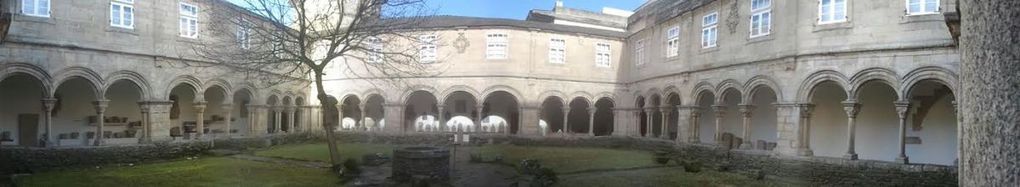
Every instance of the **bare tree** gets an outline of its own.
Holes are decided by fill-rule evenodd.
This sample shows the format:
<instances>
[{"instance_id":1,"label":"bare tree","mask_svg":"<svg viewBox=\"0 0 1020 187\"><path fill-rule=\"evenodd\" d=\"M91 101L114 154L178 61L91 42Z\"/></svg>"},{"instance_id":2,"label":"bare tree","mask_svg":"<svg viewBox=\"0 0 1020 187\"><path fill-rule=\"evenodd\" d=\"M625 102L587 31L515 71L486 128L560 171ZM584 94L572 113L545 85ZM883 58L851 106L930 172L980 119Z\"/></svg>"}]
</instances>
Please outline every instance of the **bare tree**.
<instances>
[{"instance_id":1,"label":"bare tree","mask_svg":"<svg viewBox=\"0 0 1020 187\"><path fill-rule=\"evenodd\" d=\"M217 0L218 6L205 12L213 18L202 26L210 27L202 30L212 36L195 47L195 53L212 64L226 66L266 85L274 85L295 80L312 80L321 106L328 109L336 106L336 99L326 95L322 77L328 73L338 73L345 77L367 77L395 82L405 77L427 76L434 74L426 69L435 53L422 52L420 43L434 43L437 39L423 30L416 30L424 24L429 12L422 0L235 0L237 5L224 1ZM333 166L339 162L333 132L338 124L328 124L333 120L323 119ZM329 70L334 66L342 66L341 70Z\"/></svg>"}]
</instances>

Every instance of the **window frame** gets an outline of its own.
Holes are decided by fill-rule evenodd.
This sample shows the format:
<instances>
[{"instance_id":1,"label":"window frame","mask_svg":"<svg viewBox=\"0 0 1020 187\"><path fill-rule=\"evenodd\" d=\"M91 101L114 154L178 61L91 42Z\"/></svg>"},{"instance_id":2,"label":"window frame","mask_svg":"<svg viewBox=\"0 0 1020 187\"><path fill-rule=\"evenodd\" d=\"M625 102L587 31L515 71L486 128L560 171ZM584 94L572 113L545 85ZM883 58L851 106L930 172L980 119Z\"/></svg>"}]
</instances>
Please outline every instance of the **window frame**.
<instances>
[{"instance_id":1,"label":"window frame","mask_svg":"<svg viewBox=\"0 0 1020 187\"><path fill-rule=\"evenodd\" d=\"M819 24L828 24L837 23L848 22L850 16L848 11L850 4L850 0L818 0L818 15L817 19ZM829 9L831 16L831 20L826 21L823 17L827 16L822 13L826 9L824 5L824 1L828 1L833 2ZM836 8L837 2L835 1L843 1L843 7L841 10ZM844 17L840 18L836 17L836 11L842 11Z\"/></svg>"},{"instance_id":2,"label":"window frame","mask_svg":"<svg viewBox=\"0 0 1020 187\"><path fill-rule=\"evenodd\" d=\"M52 0L20 0L21 6L19 9L22 15L30 16L35 17L50 18L52 11ZM39 5L44 1L46 2L46 7L45 11L40 11ZM32 12L26 12L26 10L28 2L32 2Z\"/></svg>"},{"instance_id":3,"label":"window frame","mask_svg":"<svg viewBox=\"0 0 1020 187\"><path fill-rule=\"evenodd\" d=\"M491 32L486 34L486 60L502 60L509 59L509 47L510 43L509 34L502 32ZM498 56L500 54L496 54L495 51L500 51L502 56ZM502 38L502 41L495 41L499 38ZM500 50L496 47L497 45L503 50Z\"/></svg>"},{"instance_id":4,"label":"window frame","mask_svg":"<svg viewBox=\"0 0 1020 187\"><path fill-rule=\"evenodd\" d=\"M368 58L366 62L370 64L376 64L383 63L384 59L383 49L384 47L384 43L382 39L377 37L368 37L367 40Z\"/></svg>"},{"instance_id":5,"label":"window frame","mask_svg":"<svg viewBox=\"0 0 1020 187\"><path fill-rule=\"evenodd\" d=\"M418 35L419 43L419 59L420 63L435 63L438 59L438 47L436 43L438 36L434 34L430 34L426 35Z\"/></svg>"},{"instance_id":6,"label":"window frame","mask_svg":"<svg viewBox=\"0 0 1020 187\"><path fill-rule=\"evenodd\" d=\"M185 2L180 2L178 6L179 22L179 36L187 38L197 39L199 35L200 26L199 21L199 7ZM185 14L185 8L186 6L194 9L194 12L190 14ZM194 31L190 30L192 25L190 24L194 24Z\"/></svg>"},{"instance_id":7,"label":"window frame","mask_svg":"<svg viewBox=\"0 0 1020 187\"><path fill-rule=\"evenodd\" d=\"M552 37L554 38L550 38L549 43L548 57L548 62L552 64L566 64L567 62L566 39L561 38Z\"/></svg>"},{"instance_id":8,"label":"window frame","mask_svg":"<svg viewBox=\"0 0 1020 187\"><path fill-rule=\"evenodd\" d=\"M680 29L678 25L675 25L667 29L666 34L666 57L675 57L679 56L679 50L680 46L679 42L680 36Z\"/></svg>"},{"instance_id":9,"label":"window frame","mask_svg":"<svg viewBox=\"0 0 1020 187\"><path fill-rule=\"evenodd\" d=\"M644 53L645 53L647 49L646 50L647 39L642 38L642 39L637 40L635 44L634 51L635 64L636 66L640 66L646 63L647 60Z\"/></svg>"},{"instance_id":10,"label":"window frame","mask_svg":"<svg viewBox=\"0 0 1020 187\"><path fill-rule=\"evenodd\" d=\"M110 0L110 26L115 27L129 29L134 29L135 23L135 17L134 0ZM126 15L125 10L130 9L130 24L124 24ZM119 15L115 15L114 12L115 6L119 6L118 13L120 13ZM117 17L120 21L120 23L114 23L114 17Z\"/></svg>"},{"instance_id":11,"label":"window frame","mask_svg":"<svg viewBox=\"0 0 1020 187\"><path fill-rule=\"evenodd\" d=\"M764 36L771 34L772 16L773 18L772 9L772 0L752 0L751 15L749 18L749 38L754 38ZM755 8L753 3L756 1L760 1L767 2L766 6ZM758 18L758 23L755 22L755 18ZM765 19L766 15L768 19ZM758 28L755 27L758 26Z\"/></svg>"},{"instance_id":12,"label":"window frame","mask_svg":"<svg viewBox=\"0 0 1020 187\"><path fill-rule=\"evenodd\" d=\"M717 47L718 37L718 12L711 12L702 17L702 31L701 44L702 48L710 48ZM711 23L707 22L709 16L713 18ZM711 35L705 35L710 31Z\"/></svg>"},{"instance_id":13,"label":"window frame","mask_svg":"<svg viewBox=\"0 0 1020 187\"><path fill-rule=\"evenodd\" d=\"M913 0L905 0L905 11L906 15L910 16L919 15L924 15L939 14L941 11L941 0L916 0L921 2L917 3L919 4L920 12L913 12L910 10L911 2ZM928 2L929 1L934 1L935 5L934 10L928 11L926 11L926 6Z\"/></svg>"},{"instance_id":14,"label":"window frame","mask_svg":"<svg viewBox=\"0 0 1020 187\"><path fill-rule=\"evenodd\" d=\"M595 46L595 63L596 67L602 67L607 68L611 67L612 61L612 45L606 42L597 42Z\"/></svg>"},{"instance_id":15,"label":"window frame","mask_svg":"<svg viewBox=\"0 0 1020 187\"><path fill-rule=\"evenodd\" d=\"M253 25L253 23L243 19L242 19L238 22L237 29L237 30L235 34L235 38L238 45L241 49L250 49L251 47L251 32Z\"/></svg>"}]
</instances>

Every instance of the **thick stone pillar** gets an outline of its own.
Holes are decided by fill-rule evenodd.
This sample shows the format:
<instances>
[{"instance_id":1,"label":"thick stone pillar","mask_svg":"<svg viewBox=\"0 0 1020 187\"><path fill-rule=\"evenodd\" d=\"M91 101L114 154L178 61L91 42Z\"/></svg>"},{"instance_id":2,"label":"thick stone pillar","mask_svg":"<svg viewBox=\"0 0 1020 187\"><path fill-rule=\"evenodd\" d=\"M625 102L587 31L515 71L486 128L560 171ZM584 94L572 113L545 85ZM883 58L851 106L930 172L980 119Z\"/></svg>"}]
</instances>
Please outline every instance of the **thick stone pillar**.
<instances>
[{"instance_id":1,"label":"thick stone pillar","mask_svg":"<svg viewBox=\"0 0 1020 187\"><path fill-rule=\"evenodd\" d=\"M669 139L668 126L668 121L669 117L672 112L671 109L673 108L668 106L662 106L664 107L660 107L660 111L659 111L661 115L660 128L659 138L665 139Z\"/></svg>"},{"instance_id":2,"label":"thick stone pillar","mask_svg":"<svg viewBox=\"0 0 1020 187\"><path fill-rule=\"evenodd\" d=\"M756 107L753 105L744 104L739 106L739 111L741 112L742 116L743 123L742 130L743 131L742 136L743 141L741 144L740 149L753 149L754 147L751 136L752 136L751 120L753 111Z\"/></svg>"},{"instance_id":3,"label":"thick stone pillar","mask_svg":"<svg viewBox=\"0 0 1020 187\"><path fill-rule=\"evenodd\" d=\"M139 143L151 143L152 138L152 130L149 122L151 117L150 112L150 105L143 101L138 103L141 115L141 120L142 132L139 136Z\"/></svg>"},{"instance_id":4,"label":"thick stone pillar","mask_svg":"<svg viewBox=\"0 0 1020 187\"><path fill-rule=\"evenodd\" d=\"M815 105L807 103L797 104L800 113L801 127L798 129L800 130L799 135L798 155L803 156L813 156L813 152L810 147L810 127L811 113Z\"/></svg>"},{"instance_id":5,"label":"thick stone pillar","mask_svg":"<svg viewBox=\"0 0 1020 187\"><path fill-rule=\"evenodd\" d=\"M715 105L711 107L713 107L715 111L714 110L715 116L715 128L713 140L714 140L716 144L721 144L723 131L722 133L722 124L725 117L727 107L723 105Z\"/></svg>"},{"instance_id":6,"label":"thick stone pillar","mask_svg":"<svg viewBox=\"0 0 1020 187\"><path fill-rule=\"evenodd\" d=\"M196 138L202 138L204 134L204 127L205 129L204 120L204 114L206 107L206 102L202 101L199 101L194 104L195 113L196 117Z\"/></svg>"},{"instance_id":7,"label":"thick stone pillar","mask_svg":"<svg viewBox=\"0 0 1020 187\"><path fill-rule=\"evenodd\" d=\"M690 108L686 106L677 105L675 111L676 109L677 120L675 125L677 129L675 143L681 143L689 140L689 136L684 134L684 132L688 132L691 130L688 128L690 120Z\"/></svg>"},{"instance_id":8,"label":"thick stone pillar","mask_svg":"<svg viewBox=\"0 0 1020 187\"><path fill-rule=\"evenodd\" d=\"M856 121L856 117L859 112L861 105L855 100L848 100L841 103L848 117L847 134L848 139L847 140L848 149L844 157L845 158L851 160L857 160L858 156L855 151Z\"/></svg>"},{"instance_id":9,"label":"thick stone pillar","mask_svg":"<svg viewBox=\"0 0 1020 187\"><path fill-rule=\"evenodd\" d=\"M793 103L775 103L776 109L778 138L776 147L773 151L777 154L789 156L794 156L798 154L801 135L800 134L800 112L798 105Z\"/></svg>"},{"instance_id":10,"label":"thick stone pillar","mask_svg":"<svg viewBox=\"0 0 1020 187\"><path fill-rule=\"evenodd\" d=\"M594 133L594 116L597 110L598 109L593 107L588 109L589 120L588 131L588 136L595 136Z\"/></svg>"},{"instance_id":11,"label":"thick stone pillar","mask_svg":"<svg viewBox=\"0 0 1020 187\"><path fill-rule=\"evenodd\" d=\"M909 159L905 153L905 146L906 134L907 124L906 126L907 115L909 115L910 105L909 101L898 101L894 103L896 108L899 119L899 136L898 140L899 149L899 153L898 157L894 160L899 163L903 163L904 164L909 163Z\"/></svg>"},{"instance_id":12,"label":"thick stone pillar","mask_svg":"<svg viewBox=\"0 0 1020 187\"><path fill-rule=\"evenodd\" d=\"M385 132L394 133L403 133L404 117L403 118L404 110L404 106L400 104L383 104L384 110L383 116L385 116L381 118L386 119L384 125L381 129Z\"/></svg>"},{"instance_id":13,"label":"thick stone pillar","mask_svg":"<svg viewBox=\"0 0 1020 187\"><path fill-rule=\"evenodd\" d=\"M94 141L93 146L100 146L104 144L104 140L105 111L108 106L109 100L98 100L93 102L94 107L97 115L96 122L96 132L94 137Z\"/></svg>"},{"instance_id":14,"label":"thick stone pillar","mask_svg":"<svg viewBox=\"0 0 1020 187\"><path fill-rule=\"evenodd\" d=\"M628 135L636 137L640 137L644 136L641 131L641 123L642 118L641 116L643 109L639 108L634 108L632 113L634 121L634 125L630 125L626 128L630 130L628 134Z\"/></svg>"},{"instance_id":15,"label":"thick stone pillar","mask_svg":"<svg viewBox=\"0 0 1020 187\"><path fill-rule=\"evenodd\" d=\"M518 134L526 135L545 136L545 129L541 128L538 123L541 117L541 111L539 107L531 106L523 106L522 102L521 113L522 118L519 123L518 130Z\"/></svg>"},{"instance_id":16,"label":"thick stone pillar","mask_svg":"<svg viewBox=\"0 0 1020 187\"><path fill-rule=\"evenodd\" d=\"M54 107L57 100L56 98L45 98L40 101L42 102L44 115L43 118L45 130L44 131L46 135L45 138L45 142L44 147L52 147L57 142L53 137L57 137L52 134L53 133L52 128L52 111Z\"/></svg>"},{"instance_id":17,"label":"thick stone pillar","mask_svg":"<svg viewBox=\"0 0 1020 187\"><path fill-rule=\"evenodd\" d=\"M225 119L225 134L228 139L231 137L232 123L232 110L233 108L231 103L226 103L222 105L221 106L222 110L224 110L225 114L224 113Z\"/></svg>"},{"instance_id":18,"label":"thick stone pillar","mask_svg":"<svg viewBox=\"0 0 1020 187\"><path fill-rule=\"evenodd\" d=\"M701 116L700 107L696 106L692 106L690 109L690 117L691 115L690 126L689 136L688 142L693 143L700 143L700 118Z\"/></svg>"},{"instance_id":19,"label":"thick stone pillar","mask_svg":"<svg viewBox=\"0 0 1020 187\"><path fill-rule=\"evenodd\" d=\"M173 103L170 101L147 101L149 108L149 115L147 127L150 129L149 136L152 142L161 141L167 141L172 140L170 133L171 128L178 125L171 124L170 117L170 111Z\"/></svg>"}]
</instances>

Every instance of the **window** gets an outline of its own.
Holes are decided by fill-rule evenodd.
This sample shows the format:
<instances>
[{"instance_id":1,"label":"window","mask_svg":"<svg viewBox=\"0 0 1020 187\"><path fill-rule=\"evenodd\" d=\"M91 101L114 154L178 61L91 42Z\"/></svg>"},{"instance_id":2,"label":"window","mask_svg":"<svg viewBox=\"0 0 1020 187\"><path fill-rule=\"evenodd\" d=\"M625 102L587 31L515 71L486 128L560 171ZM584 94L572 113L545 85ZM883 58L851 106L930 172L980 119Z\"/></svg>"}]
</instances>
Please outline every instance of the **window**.
<instances>
[{"instance_id":1,"label":"window","mask_svg":"<svg viewBox=\"0 0 1020 187\"><path fill-rule=\"evenodd\" d=\"M752 14L750 22L750 37L755 37L767 35L771 32L771 0L752 0L752 9L751 7Z\"/></svg>"},{"instance_id":2,"label":"window","mask_svg":"<svg viewBox=\"0 0 1020 187\"><path fill-rule=\"evenodd\" d=\"M566 58L565 48L566 50L566 45L565 40L561 39L554 38L550 40L549 47L550 51L549 52L549 61L550 63L559 64L564 64L566 61L565 56Z\"/></svg>"},{"instance_id":3,"label":"window","mask_svg":"<svg viewBox=\"0 0 1020 187\"><path fill-rule=\"evenodd\" d=\"M491 33L487 35L486 40L487 44L486 57L488 59L508 59L508 38L507 34L503 33Z\"/></svg>"},{"instance_id":4,"label":"window","mask_svg":"<svg viewBox=\"0 0 1020 187\"><path fill-rule=\"evenodd\" d=\"M374 37L372 37L368 39L368 51L369 49L368 63L381 63L383 60L383 42L380 38Z\"/></svg>"},{"instance_id":5,"label":"window","mask_svg":"<svg viewBox=\"0 0 1020 187\"><path fill-rule=\"evenodd\" d=\"M714 12L703 17L702 42L702 48L708 48L715 47L717 42L717 32L718 14Z\"/></svg>"},{"instance_id":6,"label":"window","mask_svg":"<svg viewBox=\"0 0 1020 187\"><path fill-rule=\"evenodd\" d=\"M198 7L185 3L180 3L180 36L184 37L193 38L197 38L198 34Z\"/></svg>"},{"instance_id":7,"label":"window","mask_svg":"<svg viewBox=\"0 0 1020 187\"><path fill-rule=\"evenodd\" d=\"M248 22L244 20L240 20L239 23L237 30L236 37L237 42L240 48L245 49L249 49L250 47L251 32L252 28L252 23Z\"/></svg>"},{"instance_id":8,"label":"window","mask_svg":"<svg viewBox=\"0 0 1020 187\"><path fill-rule=\"evenodd\" d=\"M667 49L666 56L669 57L673 57L678 56L679 52L679 33L680 31L678 26L673 26L667 30L666 39L667 43L666 44L667 46L666 51Z\"/></svg>"},{"instance_id":9,"label":"window","mask_svg":"<svg viewBox=\"0 0 1020 187\"><path fill-rule=\"evenodd\" d=\"M847 6L847 0L819 0L819 23L823 24L830 23L843 22L847 20Z\"/></svg>"},{"instance_id":10,"label":"window","mask_svg":"<svg viewBox=\"0 0 1020 187\"><path fill-rule=\"evenodd\" d=\"M610 44L604 43L597 43L596 46L596 66L599 67L610 67L611 61L611 49Z\"/></svg>"},{"instance_id":11,"label":"window","mask_svg":"<svg viewBox=\"0 0 1020 187\"><path fill-rule=\"evenodd\" d=\"M940 11L940 5L939 0L907 0L907 15L911 15L934 14Z\"/></svg>"},{"instance_id":12,"label":"window","mask_svg":"<svg viewBox=\"0 0 1020 187\"><path fill-rule=\"evenodd\" d=\"M645 63L645 43L646 43L645 39L637 40L634 51L634 56L636 65L641 65Z\"/></svg>"},{"instance_id":13,"label":"window","mask_svg":"<svg viewBox=\"0 0 1020 187\"><path fill-rule=\"evenodd\" d=\"M132 29L134 25L134 15L133 4L134 0L112 0L110 8L110 22L111 26Z\"/></svg>"},{"instance_id":14,"label":"window","mask_svg":"<svg viewBox=\"0 0 1020 187\"><path fill-rule=\"evenodd\" d=\"M50 0L22 0L22 8L21 10L24 15L34 16L41 17L50 17Z\"/></svg>"},{"instance_id":15,"label":"window","mask_svg":"<svg viewBox=\"0 0 1020 187\"><path fill-rule=\"evenodd\" d=\"M437 47L436 43L437 35L423 35L419 36L420 48L419 55L421 63L431 63L437 61Z\"/></svg>"}]
</instances>

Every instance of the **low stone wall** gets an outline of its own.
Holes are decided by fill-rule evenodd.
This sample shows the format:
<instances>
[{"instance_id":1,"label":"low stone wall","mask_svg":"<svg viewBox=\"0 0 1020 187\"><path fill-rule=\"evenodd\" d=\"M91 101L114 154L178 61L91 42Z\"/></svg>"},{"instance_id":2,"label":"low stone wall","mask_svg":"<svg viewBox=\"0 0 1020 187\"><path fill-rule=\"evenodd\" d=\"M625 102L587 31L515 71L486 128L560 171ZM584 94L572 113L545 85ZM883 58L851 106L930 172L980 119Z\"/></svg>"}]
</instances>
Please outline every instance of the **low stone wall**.
<instances>
[{"instance_id":1,"label":"low stone wall","mask_svg":"<svg viewBox=\"0 0 1020 187\"><path fill-rule=\"evenodd\" d=\"M166 143L126 146L47 148L13 148L7 147L0 149L0 164L5 165L2 169L7 173L30 173L36 171L58 168L75 167L96 166L121 163L138 163L200 155L206 152L211 148L208 143L196 142L192 143Z\"/></svg>"}]
</instances>

